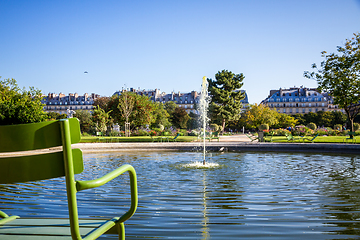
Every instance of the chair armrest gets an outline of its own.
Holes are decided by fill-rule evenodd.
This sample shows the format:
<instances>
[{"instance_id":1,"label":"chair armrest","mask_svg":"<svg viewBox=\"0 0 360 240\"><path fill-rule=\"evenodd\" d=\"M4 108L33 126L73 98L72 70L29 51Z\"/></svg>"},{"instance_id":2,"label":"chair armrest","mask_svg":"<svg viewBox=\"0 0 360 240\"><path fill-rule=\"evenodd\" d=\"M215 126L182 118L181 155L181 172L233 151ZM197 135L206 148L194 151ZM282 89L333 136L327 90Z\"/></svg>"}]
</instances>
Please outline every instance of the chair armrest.
<instances>
[{"instance_id":1,"label":"chair armrest","mask_svg":"<svg viewBox=\"0 0 360 240\"><path fill-rule=\"evenodd\" d=\"M137 181L136 172L134 168L130 165L126 164L122 166L105 175L104 176L97 179L85 181L76 181L76 187L77 191L93 188L101 186L122 174L128 171L129 173L130 178L131 200L131 205L129 211L123 215L122 215L118 221L123 222L130 218L135 212L137 207L138 202L137 185Z\"/></svg>"}]
</instances>

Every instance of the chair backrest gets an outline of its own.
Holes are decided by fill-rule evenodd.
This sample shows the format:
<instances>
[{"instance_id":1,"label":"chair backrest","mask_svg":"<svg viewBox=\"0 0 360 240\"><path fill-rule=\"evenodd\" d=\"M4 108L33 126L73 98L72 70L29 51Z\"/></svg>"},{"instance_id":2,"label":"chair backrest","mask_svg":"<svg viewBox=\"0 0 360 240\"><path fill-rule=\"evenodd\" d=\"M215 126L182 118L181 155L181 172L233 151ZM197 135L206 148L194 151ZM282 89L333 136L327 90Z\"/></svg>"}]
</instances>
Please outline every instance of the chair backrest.
<instances>
[{"instance_id":1,"label":"chair backrest","mask_svg":"<svg viewBox=\"0 0 360 240\"><path fill-rule=\"evenodd\" d=\"M175 139L173 140L178 139L176 138L180 136L180 133L178 133L174 138Z\"/></svg>"},{"instance_id":2,"label":"chair backrest","mask_svg":"<svg viewBox=\"0 0 360 240\"><path fill-rule=\"evenodd\" d=\"M0 126L0 153L6 153L13 152L10 154L5 154L4 157L0 157L0 183L4 184L11 183L33 181L65 176L65 159L66 151L72 151L72 166L74 174L82 173L83 169L82 153L80 149L72 149L64 147L65 138L69 138L71 143L78 143L81 138L79 123L78 119L73 118L54 121L50 121L38 123ZM64 146L58 151L49 151L49 153L28 152L24 152L20 154L14 152L46 149L59 146ZM69 127L64 128L65 125Z\"/></svg>"}]
</instances>

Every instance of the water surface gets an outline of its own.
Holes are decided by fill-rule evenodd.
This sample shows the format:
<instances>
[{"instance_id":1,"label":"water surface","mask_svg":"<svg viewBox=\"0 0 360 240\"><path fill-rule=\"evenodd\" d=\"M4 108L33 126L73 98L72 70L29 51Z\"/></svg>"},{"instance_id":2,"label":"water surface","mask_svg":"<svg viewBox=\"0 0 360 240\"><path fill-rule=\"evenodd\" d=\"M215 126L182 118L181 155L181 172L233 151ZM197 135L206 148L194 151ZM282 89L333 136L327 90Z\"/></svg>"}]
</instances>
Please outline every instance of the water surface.
<instances>
[{"instance_id":1,"label":"water surface","mask_svg":"<svg viewBox=\"0 0 360 240\"><path fill-rule=\"evenodd\" d=\"M134 216L126 222L126 239L305 239L358 239L360 235L360 196L359 157L355 155L338 155L286 153L216 153L208 154L207 161L220 164L212 168L202 168L186 167L186 164L196 161L202 161L202 154L193 152L141 152L136 154L132 153L90 154L85 155L85 172L77 176L77 180L86 180L99 177L125 163L133 165L138 173L139 206ZM11 215L53 217L67 217L66 194L62 178L33 183L0 185L0 208ZM129 201L128 175L124 175L100 188L83 191L78 194L80 217L106 217L126 211ZM105 236L100 239L117 239L116 236Z\"/></svg>"}]
</instances>

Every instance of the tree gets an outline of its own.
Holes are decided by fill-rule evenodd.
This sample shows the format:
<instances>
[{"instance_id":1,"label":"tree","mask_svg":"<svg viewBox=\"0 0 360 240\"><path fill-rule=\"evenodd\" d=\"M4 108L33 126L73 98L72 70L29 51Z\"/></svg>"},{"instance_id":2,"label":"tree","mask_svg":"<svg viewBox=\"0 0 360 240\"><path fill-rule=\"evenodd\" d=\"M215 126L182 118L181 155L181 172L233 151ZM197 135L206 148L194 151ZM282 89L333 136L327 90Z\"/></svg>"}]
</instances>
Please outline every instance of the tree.
<instances>
[{"instance_id":1,"label":"tree","mask_svg":"<svg viewBox=\"0 0 360 240\"><path fill-rule=\"evenodd\" d=\"M86 132L90 132L91 127L93 123L92 121L92 117L89 111L83 110L76 110L73 116L74 117L79 119L81 132L83 133Z\"/></svg>"},{"instance_id":2,"label":"tree","mask_svg":"<svg viewBox=\"0 0 360 240\"><path fill-rule=\"evenodd\" d=\"M104 133L107 131L107 125L110 119L109 112L106 112L98 106L97 107L93 109L92 120L92 121L95 125L97 131Z\"/></svg>"},{"instance_id":3,"label":"tree","mask_svg":"<svg viewBox=\"0 0 360 240\"><path fill-rule=\"evenodd\" d=\"M332 127L335 125L332 125L333 119L333 114L331 112L327 111L319 111L317 112L318 118L318 122L316 124L317 126L322 127L322 126L327 127Z\"/></svg>"},{"instance_id":4,"label":"tree","mask_svg":"<svg viewBox=\"0 0 360 240\"><path fill-rule=\"evenodd\" d=\"M274 128L281 128L294 127L299 122L292 116L288 115L284 113L277 113L276 117L277 119L277 123L272 126Z\"/></svg>"},{"instance_id":5,"label":"tree","mask_svg":"<svg viewBox=\"0 0 360 240\"><path fill-rule=\"evenodd\" d=\"M211 99L210 107L211 111L212 119L216 119L217 118L221 120L223 130L227 121L239 120L242 106L241 100L245 99L245 94L239 90L243 85L243 79L245 78L243 74L235 74L230 71L226 70L222 70L215 74L215 80L207 78L208 84L208 88Z\"/></svg>"},{"instance_id":6,"label":"tree","mask_svg":"<svg viewBox=\"0 0 360 240\"><path fill-rule=\"evenodd\" d=\"M315 63L311 67L317 71L315 72L304 71L304 77L311 79L315 79L318 83L319 90L329 92L333 99L334 103L345 110L351 126L351 131L354 131L353 122L354 124L354 118L359 114L360 110L359 104L360 100L360 34L356 33L352 39L346 39L345 45L337 47L338 54L332 53L329 54L325 51L322 52L322 57L326 59L320 63L322 68L318 69Z\"/></svg>"},{"instance_id":7,"label":"tree","mask_svg":"<svg viewBox=\"0 0 360 240\"><path fill-rule=\"evenodd\" d=\"M157 127L160 125L164 126L165 127L170 127L171 125L171 123L169 121L169 117L170 117L169 113L165 110L164 105L161 103L155 103L155 108L153 113L154 115L155 120L152 124L152 127Z\"/></svg>"},{"instance_id":8,"label":"tree","mask_svg":"<svg viewBox=\"0 0 360 240\"><path fill-rule=\"evenodd\" d=\"M244 126L249 129L257 129L260 125L265 124L269 125L269 127L274 128L281 128L292 127L297 124L297 120L293 117L289 115L283 113L279 113L275 110L270 109L268 106L260 104L261 105L253 104L255 105L250 105L248 109L243 113L240 120L240 124Z\"/></svg>"},{"instance_id":9,"label":"tree","mask_svg":"<svg viewBox=\"0 0 360 240\"><path fill-rule=\"evenodd\" d=\"M278 112L275 110L270 109L268 106L264 105L253 104L255 105L250 105L248 109L242 114L241 119L242 125L249 129L255 129L262 124L268 124L270 127L278 123L277 120L278 122L277 116Z\"/></svg>"},{"instance_id":10,"label":"tree","mask_svg":"<svg viewBox=\"0 0 360 240\"><path fill-rule=\"evenodd\" d=\"M63 119L67 118L67 114L60 114L56 112L48 112L46 113L49 120L56 120Z\"/></svg>"},{"instance_id":11,"label":"tree","mask_svg":"<svg viewBox=\"0 0 360 240\"><path fill-rule=\"evenodd\" d=\"M129 92L125 92L118 96L113 96L110 100L107 108L111 110L110 115L116 123L122 124L126 122L130 123L132 127L137 127L142 126L151 125L155 120L154 110L156 109L155 103L150 100L148 96L141 96L135 93ZM128 120L126 117L128 113Z\"/></svg>"},{"instance_id":12,"label":"tree","mask_svg":"<svg viewBox=\"0 0 360 240\"><path fill-rule=\"evenodd\" d=\"M40 122L44 121L48 119L47 115L43 110L44 104L41 103L42 97L41 91L34 88L35 87L30 87L29 90L19 88L15 79L5 79L0 82L0 125L21 124L27 123Z\"/></svg>"},{"instance_id":13,"label":"tree","mask_svg":"<svg viewBox=\"0 0 360 240\"><path fill-rule=\"evenodd\" d=\"M103 110L108 111L108 104L110 100L110 98L108 97L98 97L100 98L96 98L94 101L93 106L96 106L94 107L98 106L102 109L105 109Z\"/></svg>"},{"instance_id":14,"label":"tree","mask_svg":"<svg viewBox=\"0 0 360 240\"><path fill-rule=\"evenodd\" d=\"M167 101L169 102L165 102L164 107L164 109L170 114L168 115L172 115L177 107L176 103L172 101Z\"/></svg>"},{"instance_id":15,"label":"tree","mask_svg":"<svg viewBox=\"0 0 360 240\"><path fill-rule=\"evenodd\" d=\"M187 113L184 108L177 107L174 112L171 119L173 124L176 128L181 128L185 129L187 127L187 123L190 119L189 115Z\"/></svg>"}]
</instances>

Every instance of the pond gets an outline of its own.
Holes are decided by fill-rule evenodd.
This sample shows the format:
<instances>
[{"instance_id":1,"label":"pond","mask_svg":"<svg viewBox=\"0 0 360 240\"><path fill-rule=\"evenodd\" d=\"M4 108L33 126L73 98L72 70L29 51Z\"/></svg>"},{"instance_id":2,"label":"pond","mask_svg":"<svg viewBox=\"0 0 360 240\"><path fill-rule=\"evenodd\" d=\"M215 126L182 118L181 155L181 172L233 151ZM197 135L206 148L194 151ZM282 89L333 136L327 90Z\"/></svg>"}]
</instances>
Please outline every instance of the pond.
<instances>
[{"instance_id":1,"label":"pond","mask_svg":"<svg viewBox=\"0 0 360 240\"><path fill-rule=\"evenodd\" d=\"M207 162L218 163L212 168L202 168L186 167L190 163L202 160L202 154L194 152L147 152L127 153L107 153L85 154L85 171L76 178L84 180L96 178L125 163L133 164L138 175L139 206L134 216L126 222L126 239L303 239L354 239L360 237L360 158L355 155L340 155L293 153L257 153L253 152L233 153L208 153ZM5 185L0 186L0 208L11 215L53 217L67 217L66 195L62 178L33 183ZM80 217L107 217L126 210L129 204L128 178L126 174L99 189L86 190L78 194ZM99 239L117 239L116 236L107 235Z\"/></svg>"}]
</instances>

